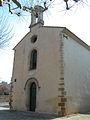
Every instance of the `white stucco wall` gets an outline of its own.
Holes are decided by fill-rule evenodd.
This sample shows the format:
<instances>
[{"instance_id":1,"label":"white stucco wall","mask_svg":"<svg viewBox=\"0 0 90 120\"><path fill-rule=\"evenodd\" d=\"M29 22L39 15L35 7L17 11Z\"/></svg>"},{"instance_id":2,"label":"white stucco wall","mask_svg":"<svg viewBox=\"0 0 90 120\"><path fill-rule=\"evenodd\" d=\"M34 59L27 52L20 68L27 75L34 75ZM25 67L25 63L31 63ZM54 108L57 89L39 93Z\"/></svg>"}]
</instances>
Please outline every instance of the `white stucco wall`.
<instances>
[{"instance_id":1,"label":"white stucco wall","mask_svg":"<svg viewBox=\"0 0 90 120\"><path fill-rule=\"evenodd\" d=\"M68 38L67 40L64 36L63 40L64 38L64 74L65 86L67 101L66 107L67 105L67 110L68 114L72 113L83 112L89 111L90 113L90 51L89 51L81 45L76 42L76 41L69 37Z\"/></svg>"},{"instance_id":2,"label":"white stucco wall","mask_svg":"<svg viewBox=\"0 0 90 120\"><path fill-rule=\"evenodd\" d=\"M57 28L57 30L53 29L53 30L49 28L50 29L46 28L41 28L39 32L38 41L38 46L39 46L38 50L38 54L39 58L38 59L38 63L36 77L38 80L41 87L40 91L39 92L38 109L39 111L50 112L57 112L57 108L58 90L57 92L58 88L59 72L59 66L58 68L59 60L59 52L58 54L59 48L59 43L58 45L59 39L59 32Z\"/></svg>"},{"instance_id":3,"label":"white stucco wall","mask_svg":"<svg viewBox=\"0 0 90 120\"><path fill-rule=\"evenodd\" d=\"M25 99L24 93L24 89L21 89L25 87L23 86L24 76L24 70L23 72L24 68L24 58L23 60L24 56L24 43L26 42L22 41L22 45L21 42L15 51L14 62L13 70L12 79L13 86L12 91L13 91L12 94L12 98L13 100L12 105L14 110L15 110L19 109L20 111L20 109L25 110L25 107L23 103ZM15 81L16 78L16 83Z\"/></svg>"},{"instance_id":4,"label":"white stucco wall","mask_svg":"<svg viewBox=\"0 0 90 120\"><path fill-rule=\"evenodd\" d=\"M58 86L60 75L59 61L60 59L59 47L60 39L59 35L61 30L60 28L55 28L41 27L38 29L33 29L24 39L18 46L16 46L15 62L13 74L13 81L16 79L18 80L12 84L14 85L13 92L13 109L20 110L27 110L26 106L27 107L29 104L25 102L27 101L27 97L26 92L24 89L26 82L28 79L33 78L37 79L40 88L39 89L37 92L37 96L36 111L43 112L53 113L57 113L58 101ZM32 49L36 49L38 54L37 55L37 69L35 70L30 71L28 70L30 57L30 53ZM30 39L32 35L36 34L38 37L37 41L33 44L31 43Z\"/></svg>"}]
</instances>

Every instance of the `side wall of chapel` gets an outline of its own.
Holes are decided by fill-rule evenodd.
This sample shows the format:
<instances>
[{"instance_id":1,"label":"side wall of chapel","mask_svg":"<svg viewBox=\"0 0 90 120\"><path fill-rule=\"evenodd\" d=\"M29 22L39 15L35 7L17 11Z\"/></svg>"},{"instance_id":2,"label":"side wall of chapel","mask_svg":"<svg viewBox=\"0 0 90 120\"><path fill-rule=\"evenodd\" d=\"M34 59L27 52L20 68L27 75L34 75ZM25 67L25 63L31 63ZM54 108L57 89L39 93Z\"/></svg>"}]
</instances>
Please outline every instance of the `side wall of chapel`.
<instances>
[{"instance_id":1,"label":"side wall of chapel","mask_svg":"<svg viewBox=\"0 0 90 120\"><path fill-rule=\"evenodd\" d=\"M81 112L81 113L85 112L83 113L90 111L90 51L81 45L79 44L74 40L70 37L68 37L64 38L66 37L63 38L64 42L64 75L65 87L67 102L66 106L67 110L66 109L67 113L68 114Z\"/></svg>"}]
</instances>

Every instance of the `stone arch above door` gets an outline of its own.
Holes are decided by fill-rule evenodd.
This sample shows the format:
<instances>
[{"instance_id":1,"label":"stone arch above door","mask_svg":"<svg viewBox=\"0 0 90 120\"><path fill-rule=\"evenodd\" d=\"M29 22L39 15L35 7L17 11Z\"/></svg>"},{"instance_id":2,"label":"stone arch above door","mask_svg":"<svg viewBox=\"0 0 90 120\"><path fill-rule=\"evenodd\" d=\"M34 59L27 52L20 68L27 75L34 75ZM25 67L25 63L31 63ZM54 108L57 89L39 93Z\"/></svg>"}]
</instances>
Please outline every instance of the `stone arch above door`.
<instances>
[{"instance_id":1,"label":"stone arch above door","mask_svg":"<svg viewBox=\"0 0 90 120\"><path fill-rule=\"evenodd\" d=\"M29 85L33 82L35 82L36 86L37 84L38 90L40 88L38 80L36 78L32 77L33 78L29 78L26 82L24 87L24 91L26 89L27 85Z\"/></svg>"}]
</instances>

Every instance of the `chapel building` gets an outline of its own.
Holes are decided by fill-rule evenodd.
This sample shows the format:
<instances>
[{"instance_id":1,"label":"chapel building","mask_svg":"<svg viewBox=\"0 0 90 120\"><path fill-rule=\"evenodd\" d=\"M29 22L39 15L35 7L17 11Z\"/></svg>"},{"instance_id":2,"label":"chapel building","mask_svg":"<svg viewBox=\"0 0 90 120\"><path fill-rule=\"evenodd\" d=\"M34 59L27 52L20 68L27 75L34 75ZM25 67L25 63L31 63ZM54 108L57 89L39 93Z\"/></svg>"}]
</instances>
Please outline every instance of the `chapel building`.
<instances>
[{"instance_id":1,"label":"chapel building","mask_svg":"<svg viewBox=\"0 0 90 120\"><path fill-rule=\"evenodd\" d=\"M25 111L29 111L43 113L54 114L58 116L63 116L74 113L83 112L89 112L90 110L90 47L79 38L73 33L71 31L64 27L43 26L43 13L39 13L38 17L38 21L36 23L36 18L32 13L32 19L30 28L30 32L24 36L24 37L14 48L14 58L13 71L11 83L11 87L10 108L12 110Z\"/></svg>"}]
</instances>

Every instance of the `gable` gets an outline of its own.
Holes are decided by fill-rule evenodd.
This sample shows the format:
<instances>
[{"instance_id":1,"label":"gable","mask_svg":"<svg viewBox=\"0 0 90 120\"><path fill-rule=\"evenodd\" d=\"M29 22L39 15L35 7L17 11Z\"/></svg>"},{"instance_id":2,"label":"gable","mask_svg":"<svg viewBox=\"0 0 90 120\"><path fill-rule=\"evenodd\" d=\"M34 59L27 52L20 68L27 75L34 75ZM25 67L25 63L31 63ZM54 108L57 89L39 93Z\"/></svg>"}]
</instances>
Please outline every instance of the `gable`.
<instances>
[{"instance_id":1,"label":"gable","mask_svg":"<svg viewBox=\"0 0 90 120\"><path fill-rule=\"evenodd\" d=\"M63 33L67 35L77 42L78 44L82 45L85 49L90 50L90 46L89 46L83 41L73 33L68 29L65 27L49 26L42 26L38 28L45 29L50 29L48 30L54 29L59 30ZM23 38L13 49L14 49L21 44L24 39L25 41L25 38L29 36L31 34L33 34L33 31L31 31L27 33ZM36 29L38 29L37 27Z\"/></svg>"}]
</instances>

